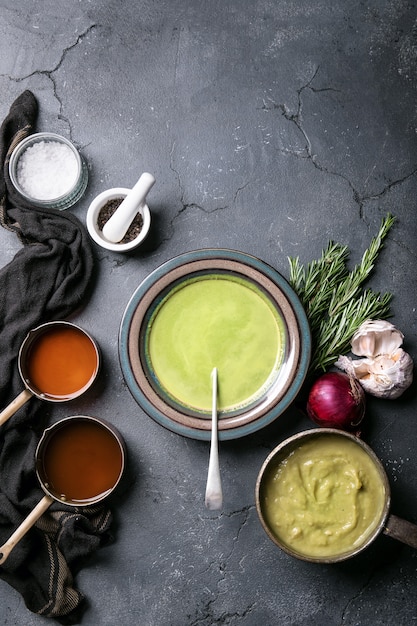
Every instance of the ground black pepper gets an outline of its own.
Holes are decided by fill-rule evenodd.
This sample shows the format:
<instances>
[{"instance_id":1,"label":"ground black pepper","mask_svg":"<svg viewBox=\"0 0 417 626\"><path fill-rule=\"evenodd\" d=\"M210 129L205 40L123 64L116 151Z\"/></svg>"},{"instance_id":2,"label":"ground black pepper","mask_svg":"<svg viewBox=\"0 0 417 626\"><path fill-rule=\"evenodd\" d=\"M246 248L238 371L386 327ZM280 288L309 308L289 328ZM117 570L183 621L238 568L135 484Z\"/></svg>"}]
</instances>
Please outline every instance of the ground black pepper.
<instances>
[{"instance_id":1,"label":"ground black pepper","mask_svg":"<svg viewBox=\"0 0 417 626\"><path fill-rule=\"evenodd\" d=\"M97 219L97 225L100 231L102 231L104 226L125 198L121 197L112 199L106 202L100 210ZM139 212L135 217L122 240L118 243L122 244L131 242L133 240L138 236L142 229L143 225L143 217Z\"/></svg>"}]
</instances>

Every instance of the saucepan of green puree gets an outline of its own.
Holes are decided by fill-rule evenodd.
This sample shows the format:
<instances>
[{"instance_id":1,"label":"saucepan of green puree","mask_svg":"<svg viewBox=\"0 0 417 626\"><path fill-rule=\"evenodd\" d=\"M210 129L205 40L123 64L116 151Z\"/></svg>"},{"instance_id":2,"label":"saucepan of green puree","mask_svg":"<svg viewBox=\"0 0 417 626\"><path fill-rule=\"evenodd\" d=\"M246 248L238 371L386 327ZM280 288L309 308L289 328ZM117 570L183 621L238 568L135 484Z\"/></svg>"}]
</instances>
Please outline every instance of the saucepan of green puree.
<instances>
[{"instance_id":1,"label":"saucepan of green puree","mask_svg":"<svg viewBox=\"0 0 417 626\"><path fill-rule=\"evenodd\" d=\"M321 563L333 563L353 557L365 549L381 532L417 549L417 526L390 513L390 487L386 473L380 461L370 447L355 435L333 428L319 428L301 432L285 440L272 451L263 463L256 482L256 506L260 521L269 538L280 548L291 556L307 561Z\"/></svg>"}]
</instances>

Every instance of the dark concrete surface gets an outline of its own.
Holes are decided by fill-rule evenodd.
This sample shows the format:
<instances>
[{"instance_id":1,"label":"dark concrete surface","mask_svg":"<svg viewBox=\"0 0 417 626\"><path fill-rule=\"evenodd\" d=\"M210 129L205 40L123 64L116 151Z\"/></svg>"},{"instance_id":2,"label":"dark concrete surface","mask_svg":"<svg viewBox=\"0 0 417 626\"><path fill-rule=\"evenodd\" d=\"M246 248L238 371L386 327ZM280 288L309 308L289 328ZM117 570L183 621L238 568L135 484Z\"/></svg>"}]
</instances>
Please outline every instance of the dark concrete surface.
<instances>
[{"instance_id":1,"label":"dark concrete surface","mask_svg":"<svg viewBox=\"0 0 417 626\"><path fill-rule=\"evenodd\" d=\"M299 256L304 263L318 257L330 238L351 247L351 263L357 262L388 210L398 217L369 285L376 290L393 292L393 321L405 334L407 351L417 358L416 324L417 68L417 4L404 0L221 0L86 0L0 1L0 118L23 89L32 89L40 104L39 130L58 131L78 145L89 165L90 181L85 197L71 210L84 222L90 200L107 187L133 185L142 171L152 171L157 181L148 199L154 224L146 247L127 257L95 247L98 279L92 298L74 320L95 335L105 356L101 381L92 397L76 402L71 411L101 416L115 423L126 439L135 480L115 509L116 543L96 553L76 581L90 602L82 623L86 626L208 626L216 624L247 626L305 626L410 625L417 622L417 552L382 535L364 554L339 565L319 566L292 559L273 546L258 522L254 496L256 476L269 451L286 436L313 425L293 407L264 431L219 446L225 498L223 512L208 512L203 505L209 444L175 435L157 424L138 406L125 386L118 360L118 330L127 302L142 280L165 260L194 248L227 247L255 255L288 277L288 256ZM415 387L397 401L369 401L367 441L381 458L392 484L393 512L417 523L417 401ZM37 626L48 622L28 612L18 594L2 582L0 589L0 625ZM0 229L0 264L8 263L20 246L13 234ZM52 419L68 415L68 406L52 408Z\"/></svg>"}]
</instances>

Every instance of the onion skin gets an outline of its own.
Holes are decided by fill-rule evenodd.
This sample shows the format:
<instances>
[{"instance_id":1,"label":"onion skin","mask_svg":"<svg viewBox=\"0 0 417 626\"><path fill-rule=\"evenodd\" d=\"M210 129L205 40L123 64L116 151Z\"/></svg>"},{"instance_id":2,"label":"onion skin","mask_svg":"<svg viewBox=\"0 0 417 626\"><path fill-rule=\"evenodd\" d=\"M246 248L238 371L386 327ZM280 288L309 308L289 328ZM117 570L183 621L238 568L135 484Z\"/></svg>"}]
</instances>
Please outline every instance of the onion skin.
<instances>
[{"instance_id":1,"label":"onion skin","mask_svg":"<svg viewBox=\"0 0 417 626\"><path fill-rule=\"evenodd\" d=\"M352 432L356 432L365 415L366 402L364 390L358 381L353 377L341 372L328 372L319 377L313 384L310 390L307 402L307 413L310 419L319 426L344 430Z\"/></svg>"}]
</instances>

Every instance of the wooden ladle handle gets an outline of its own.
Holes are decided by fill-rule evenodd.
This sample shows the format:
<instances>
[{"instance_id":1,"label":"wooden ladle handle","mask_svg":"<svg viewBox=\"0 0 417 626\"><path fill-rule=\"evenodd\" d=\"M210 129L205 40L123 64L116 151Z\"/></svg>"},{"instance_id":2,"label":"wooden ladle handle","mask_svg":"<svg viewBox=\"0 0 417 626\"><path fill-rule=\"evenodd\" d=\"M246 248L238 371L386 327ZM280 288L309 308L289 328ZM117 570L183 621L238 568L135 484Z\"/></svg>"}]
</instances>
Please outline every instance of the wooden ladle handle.
<instances>
[{"instance_id":1,"label":"wooden ladle handle","mask_svg":"<svg viewBox=\"0 0 417 626\"><path fill-rule=\"evenodd\" d=\"M29 389L24 389L0 414L0 425L4 424L7 420L15 414L17 410L23 406L33 395Z\"/></svg>"},{"instance_id":2,"label":"wooden ladle handle","mask_svg":"<svg viewBox=\"0 0 417 626\"><path fill-rule=\"evenodd\" d=\"M15 546L48 508L54 500L51 496L45 495L35 508L31 512L10 537L0 548L0 565L4 563Z\"/></svg>"}]
</instances>

